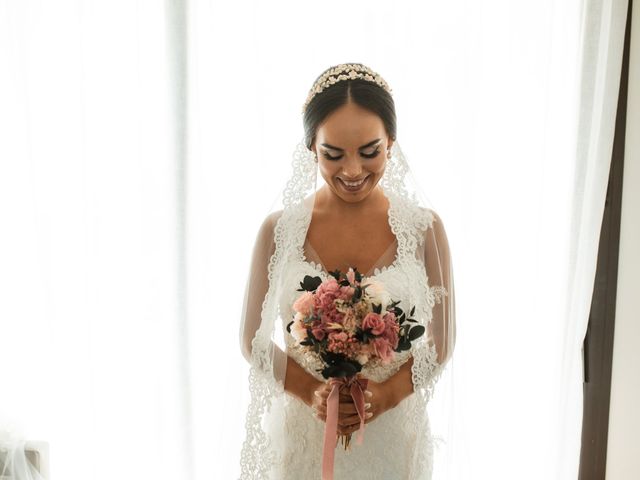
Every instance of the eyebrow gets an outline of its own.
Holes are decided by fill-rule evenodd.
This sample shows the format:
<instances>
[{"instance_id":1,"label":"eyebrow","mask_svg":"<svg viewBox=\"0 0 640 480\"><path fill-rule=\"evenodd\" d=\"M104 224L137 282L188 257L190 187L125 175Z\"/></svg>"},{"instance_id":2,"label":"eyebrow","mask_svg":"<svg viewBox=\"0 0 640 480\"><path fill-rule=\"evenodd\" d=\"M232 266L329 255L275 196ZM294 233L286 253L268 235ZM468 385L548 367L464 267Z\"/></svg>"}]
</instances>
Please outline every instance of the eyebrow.
<instances>
[{"instance_id":1,"label":"eyebrow","mask_svg":"<svg viewBox=\"0 0 640 480\"><path fill-rule=\"evenodd\" d=\"M379 138L359 147L359 150L362 149L369 147L382 140ZM326 143L322 143L321 145L327 148L334 150L340 151L344 151L344 149L337 147L331 145Z\"/></svg>"}]
</instances>

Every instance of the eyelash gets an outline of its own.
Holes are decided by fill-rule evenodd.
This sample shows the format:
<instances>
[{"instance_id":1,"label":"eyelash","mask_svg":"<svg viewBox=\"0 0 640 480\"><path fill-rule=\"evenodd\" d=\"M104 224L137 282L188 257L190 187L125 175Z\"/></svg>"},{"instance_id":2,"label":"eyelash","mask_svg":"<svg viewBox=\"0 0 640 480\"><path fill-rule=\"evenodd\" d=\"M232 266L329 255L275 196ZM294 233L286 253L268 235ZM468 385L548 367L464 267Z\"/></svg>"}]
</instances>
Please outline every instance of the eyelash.
<instances>
[{"instance_id":1,"label":"eyelash","mask_svg":"<svg viewBox=\"0 0 640 480\"><path fill-rule=\"evenodd\" d=\"M366 154L362 153L362 154L365 158L370 159L374 158L379 155L380 150L379 147L376 151L371 154ZM336 161L342 158L342 156L337 157L333 157L329 155L325 152L323 152L323 156L327 159L329 160Z\"/></svg>"}]
</instances>

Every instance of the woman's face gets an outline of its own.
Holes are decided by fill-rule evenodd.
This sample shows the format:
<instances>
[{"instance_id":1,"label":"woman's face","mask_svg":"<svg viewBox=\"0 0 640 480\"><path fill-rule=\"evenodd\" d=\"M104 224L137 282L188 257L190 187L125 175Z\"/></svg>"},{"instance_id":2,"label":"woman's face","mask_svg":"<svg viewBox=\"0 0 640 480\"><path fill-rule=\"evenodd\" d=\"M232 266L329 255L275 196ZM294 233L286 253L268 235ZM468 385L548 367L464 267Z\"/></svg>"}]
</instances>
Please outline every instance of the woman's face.
<instances>
[{"instance_id":1,"label":"woman's face","mask_svg":"<svg viewBox=\"0 0 640 480\"><path fill-rule=\"evenodd\" d=\"M393 143L387 136L382 119L374 113L350 102L331 113L319 127L312 148L317 153L319 170L327 185L333 192L346 202L353 203L358 202L367 197L373 190L382 176L386 167L387 153ZM345 182L357 182L365 179L357 188L349 189Z\"/></svg>"}]
</instances>

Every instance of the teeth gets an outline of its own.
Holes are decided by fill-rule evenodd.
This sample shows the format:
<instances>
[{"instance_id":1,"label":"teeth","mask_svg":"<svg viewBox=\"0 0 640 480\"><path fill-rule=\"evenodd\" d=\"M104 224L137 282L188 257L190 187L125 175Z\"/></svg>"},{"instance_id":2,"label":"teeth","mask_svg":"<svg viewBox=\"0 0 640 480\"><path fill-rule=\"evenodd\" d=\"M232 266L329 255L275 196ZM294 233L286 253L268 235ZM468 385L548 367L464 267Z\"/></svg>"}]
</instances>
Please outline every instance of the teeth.
<instances>
[{"instance_id":1,"label":"teeth","mask_svg":"<svg viewBox=\"0 0 640 480\"><path fill-rule=\"evenodd\" d=\"M344 183L348 186L352 187L356 187L362 184L368 177L366 177L359 182L350 182L343 180Z\"/></svg>"}]
</instances>

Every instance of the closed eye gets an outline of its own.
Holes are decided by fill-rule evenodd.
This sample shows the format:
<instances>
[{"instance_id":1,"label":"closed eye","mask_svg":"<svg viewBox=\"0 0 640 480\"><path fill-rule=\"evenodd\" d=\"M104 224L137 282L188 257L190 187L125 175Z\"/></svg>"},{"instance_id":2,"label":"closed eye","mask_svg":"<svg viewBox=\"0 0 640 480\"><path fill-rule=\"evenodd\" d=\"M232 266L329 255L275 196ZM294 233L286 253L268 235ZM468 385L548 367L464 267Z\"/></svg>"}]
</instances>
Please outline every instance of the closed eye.
<instances>
[{"instance_id":1,"label":"closed eye","mask_svg":"<svg viewBox=\"0 0 640 480\"><path fill-rule=\"evenodd\" d=\"M373 153L369 154L361 153L362 156L368 159L371 159L377 157L380 151L380 149L376 149ZM323 151L323 154L326 159L330 160L334 160L336 161L342 158L342 156L334 157L328 154L327 152Z\"/></svg>"}]
</instances>

